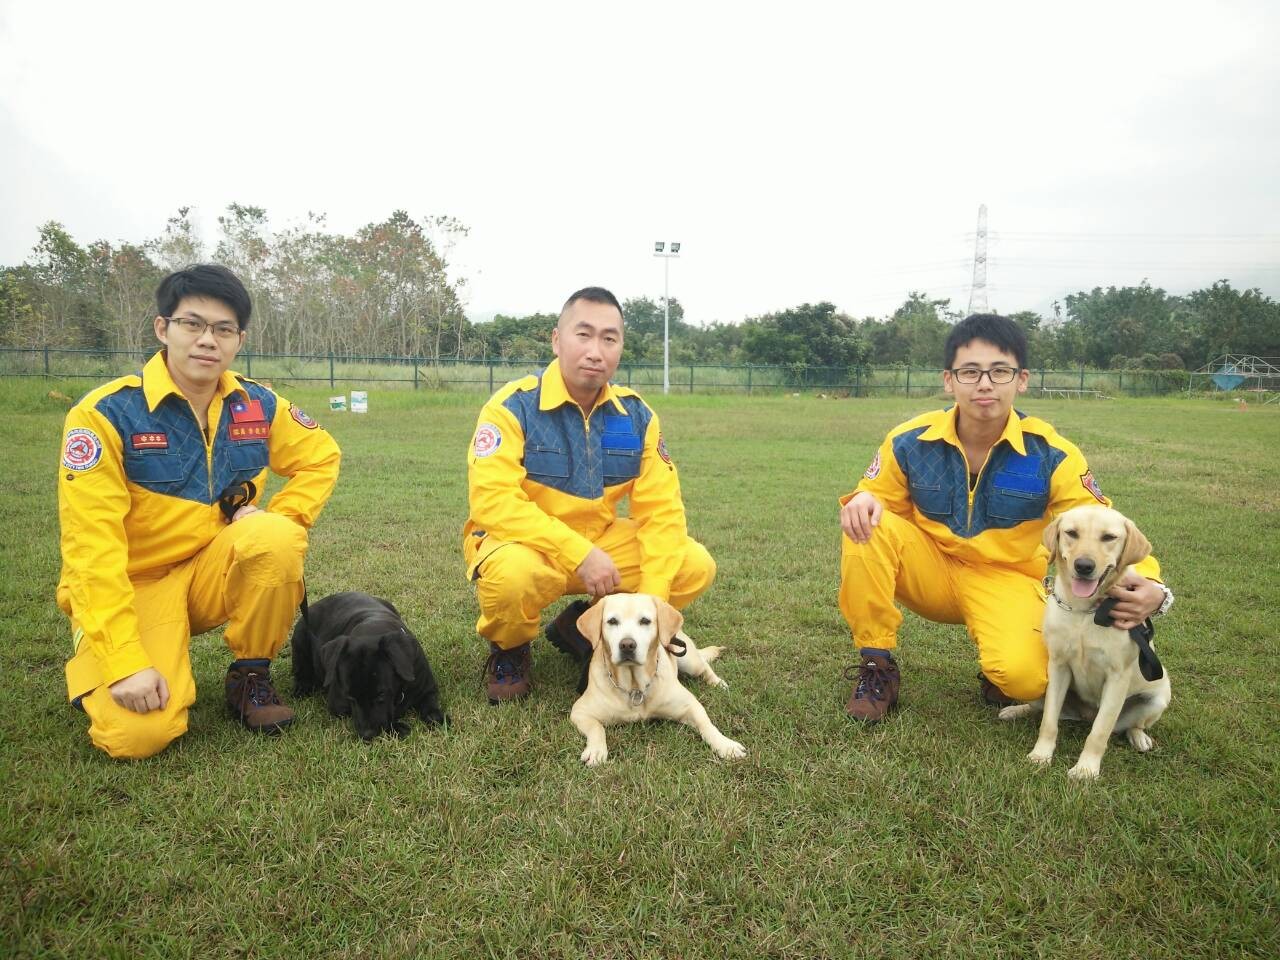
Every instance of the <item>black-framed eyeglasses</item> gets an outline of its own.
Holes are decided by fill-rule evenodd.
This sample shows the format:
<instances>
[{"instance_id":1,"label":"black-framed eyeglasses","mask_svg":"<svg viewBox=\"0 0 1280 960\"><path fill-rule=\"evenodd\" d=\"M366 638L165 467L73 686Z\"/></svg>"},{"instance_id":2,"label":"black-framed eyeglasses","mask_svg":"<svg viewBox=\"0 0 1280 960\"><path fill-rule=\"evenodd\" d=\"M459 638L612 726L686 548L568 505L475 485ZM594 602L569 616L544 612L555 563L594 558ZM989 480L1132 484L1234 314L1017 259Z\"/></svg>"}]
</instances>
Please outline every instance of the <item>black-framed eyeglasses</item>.
<instances>
[{"instance_id":1,"label":"black-framed eyeglasses","mask_svg":"<svg viewBox=\"0 0 1280 960\"><path fill-rule=\"evenodd\" d=\"M987 369L975 367L967 367L955 368L950 371L953 377L960 383L968 385L978 384L985 374L993 385L1003 385L1013 382L1019 372L1017 368L1005 365L998 365Z\"/></svg>"},{"instance_id":2,"label":"black-framed eyeglasses","mask_svg":"<svg viewBox=\"0 0 1280 960\"><path fill-rule=\"evenodd\" d=\"M185 332L194 337L202 336L206 329L212 330L214 335L218 340L227 341L237 338L241 331L238 324L224 321L214 322L192 317L171 316L162 318L167 322L176 324Z\"/></svg>"}]
</instances>

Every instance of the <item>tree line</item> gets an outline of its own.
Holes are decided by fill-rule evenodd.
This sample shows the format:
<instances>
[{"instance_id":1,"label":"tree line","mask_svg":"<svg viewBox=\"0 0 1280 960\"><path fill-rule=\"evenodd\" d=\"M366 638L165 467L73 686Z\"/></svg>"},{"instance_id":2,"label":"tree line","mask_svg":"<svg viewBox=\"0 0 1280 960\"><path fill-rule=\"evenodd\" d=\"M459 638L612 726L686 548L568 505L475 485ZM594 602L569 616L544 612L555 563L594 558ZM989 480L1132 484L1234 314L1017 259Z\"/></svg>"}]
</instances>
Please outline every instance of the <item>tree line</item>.
<instances>
[{"instance_id":1,"label":"tree line","mask_svg":"<svg viewBox=\"0 0 1280 960\"><path fill-rule=\"evenodd\" d=\"M259 353L524 360L549 358L554 314L498 315L488 322L471 322L465 315L465 279L449 278L447 256L468 228L449 217L412 218L403 210L345 236L328 230L323 215L310 215L302 225L274 231L263 208L232 203L218 219L218 241L211 251L202 243L187 207L170 218L160 236L138 244L100 240L81 246L57 221L44 224L30 256L20 265L0 268L0 346L146 350L152 343L153 291L166 272L206 259L225 264L243 278L254 299L253 350ZM1010 314L1028 333L1031 365L1039 368L1196 369L1225 352L1280 357L1280 304L1256 289L1238 290L1226 279L1184 295L1174 295L1150 284L1075 292L1054 303L1050 316L1024 310ZM854 318L827 302L809 303L731 323L690 324L678 299L669 301L672 363L850 368L869 365L939 366L947 332L962 315L945 300L914 291L888 316ZM624 363L662 362L664 316L662 299L640 297L624 300L625 335Z\"/></svg>"}]
</instances>

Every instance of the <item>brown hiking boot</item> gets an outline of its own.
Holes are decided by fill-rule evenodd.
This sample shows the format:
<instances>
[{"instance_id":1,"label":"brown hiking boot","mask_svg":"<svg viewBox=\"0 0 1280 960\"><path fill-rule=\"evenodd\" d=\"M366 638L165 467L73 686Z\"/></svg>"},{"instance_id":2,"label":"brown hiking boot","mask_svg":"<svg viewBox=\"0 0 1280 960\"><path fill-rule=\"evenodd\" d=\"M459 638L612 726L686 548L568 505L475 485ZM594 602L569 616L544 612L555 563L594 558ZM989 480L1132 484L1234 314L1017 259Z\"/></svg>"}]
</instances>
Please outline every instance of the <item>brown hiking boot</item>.
<instances>
[{"instance_id":1,"label":"brown hiking boot","mask_svg":"<svg viewBox=\"0 0 1280 960\"><path fill-rule=\"evenodd\" d=\"M845 711L850 717L871 724L878 722L896 706L900 682L900 675L896 662L890 658L877 655L863 655L860 663L845 670L845 679L856 682Z\"/></svg>"},{"instance_id":2,"label":"brown hiking boot","mask_svg":"<svg viewBox=\"0 0 1280 960\"><path fill-rule=\"evenodd\" d=\"M490 704L519 699L528 695L530 687L532 659L530 645L526 643L509 650L504 650L491 643L489 657L486 662L484 676L487 694Z\"/></svg>"},{"instance_id":3,"label":"brown hiking boot","mask_svg":"<svg viewBox=\"0 0 1280 960\"><path fill-rule=\"evenodd\" d=\"M225 682L226 702L231 713L249 730L273 735L278 734L294 721L294 711L282 702L271 683L269 675L270 662L266 660L245 660L235 662L229 667Z\"/></svg>"},{"instance_id":4,"label":"brown hiking boot","mask_svg":"<svg viewBox=\"0 0 1280 960\"><path fill-rule=\"evenodd\" d=\"M1008 696L980 671L979 675L981 696L984 702L989 705L1002 708L1008 706L1015 705L1020 702Z\"/></svg>"}]
</instances>

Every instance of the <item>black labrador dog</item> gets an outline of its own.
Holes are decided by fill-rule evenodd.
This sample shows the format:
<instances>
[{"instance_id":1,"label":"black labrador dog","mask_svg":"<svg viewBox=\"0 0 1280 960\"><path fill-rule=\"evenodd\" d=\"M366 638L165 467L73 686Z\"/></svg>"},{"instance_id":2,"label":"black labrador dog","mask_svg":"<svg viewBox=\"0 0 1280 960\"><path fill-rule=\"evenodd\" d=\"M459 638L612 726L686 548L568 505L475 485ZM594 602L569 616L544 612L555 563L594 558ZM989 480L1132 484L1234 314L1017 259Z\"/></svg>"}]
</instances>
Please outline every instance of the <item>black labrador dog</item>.
<instances>
[{"instance_id":1,"label":"black labrador dog","mask_svg":"<svg viewBox=\"0 0 1280 960\"><path fill-rule=\"evenodd\" d=\"M427 725L448 722L440 708L438 686L421 645L405 625L392 603L362 592L342 592L303 607L303 615L294 628L291 642L295 695L307 695L323 688L331 714L352 717L356 732L367 742L383 732L403 737L410 731L401 718L414 709Z\"/></svg>"}]
</instances>

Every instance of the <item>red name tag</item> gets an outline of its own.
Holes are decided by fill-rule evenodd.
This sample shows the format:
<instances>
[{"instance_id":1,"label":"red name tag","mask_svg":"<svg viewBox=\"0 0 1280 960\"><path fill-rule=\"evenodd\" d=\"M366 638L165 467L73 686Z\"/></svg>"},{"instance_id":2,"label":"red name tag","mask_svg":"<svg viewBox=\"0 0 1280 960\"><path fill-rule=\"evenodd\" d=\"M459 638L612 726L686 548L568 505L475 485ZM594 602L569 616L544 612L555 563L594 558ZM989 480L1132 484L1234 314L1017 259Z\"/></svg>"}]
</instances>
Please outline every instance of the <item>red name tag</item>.
<instances>
[{"instance_id":1,"label":"red name tag","mask_svg":"<svg viewBox=\"0 0 1280 960\"><path fill-rule=\"evenodd\" d=\"M230 439L240 441L265 439L269 437L270 425L264 421L254 423L234 423L228 426L228 435Z\"/></svg>"},{"instance_id":2,"label":"red name tag","mask_svg":"<svg viewBox=\"0 0 1280 960\"><path fill-rule=\"evenodd\" d=\"M131 436L131 447L136 450L143 449L163 449L169 446L167 434L163 433L138 433Z\"/></svg>"}]
</instances>

